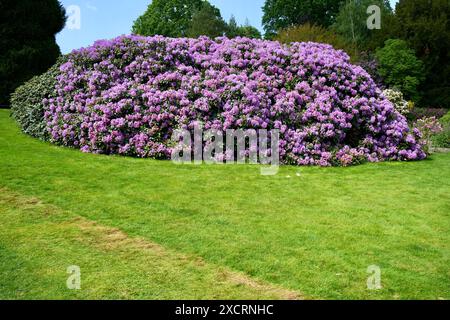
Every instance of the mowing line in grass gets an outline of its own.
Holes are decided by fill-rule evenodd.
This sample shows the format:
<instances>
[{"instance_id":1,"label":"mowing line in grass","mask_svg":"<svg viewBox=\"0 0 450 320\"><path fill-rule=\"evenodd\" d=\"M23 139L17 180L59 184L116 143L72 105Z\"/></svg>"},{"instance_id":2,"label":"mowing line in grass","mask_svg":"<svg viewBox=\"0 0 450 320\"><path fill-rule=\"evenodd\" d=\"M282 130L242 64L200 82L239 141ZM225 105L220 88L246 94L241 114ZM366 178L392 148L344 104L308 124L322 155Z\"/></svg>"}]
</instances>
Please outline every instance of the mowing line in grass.
<instances>
[{"instance_id":1,"label":"mowing line in grass","mask_svg":"<svg viewBox=\"0 0 450 320\"><path fill-rule=\"evenodd\" d=\"M38 199L19 195L4 188L0 188L0 211L2 222L0 226L0 299L71 299L210 299L300 299L298 293L254 280L242 274L220 267L205 263L202 259L173 252L141 238L132 238L118 229L106 227L55 207L43 203ZM79 266L81 273L81 290L69 290L66 284L68 279L67 268L72 265Z\"/></svg>"}]
</instances>

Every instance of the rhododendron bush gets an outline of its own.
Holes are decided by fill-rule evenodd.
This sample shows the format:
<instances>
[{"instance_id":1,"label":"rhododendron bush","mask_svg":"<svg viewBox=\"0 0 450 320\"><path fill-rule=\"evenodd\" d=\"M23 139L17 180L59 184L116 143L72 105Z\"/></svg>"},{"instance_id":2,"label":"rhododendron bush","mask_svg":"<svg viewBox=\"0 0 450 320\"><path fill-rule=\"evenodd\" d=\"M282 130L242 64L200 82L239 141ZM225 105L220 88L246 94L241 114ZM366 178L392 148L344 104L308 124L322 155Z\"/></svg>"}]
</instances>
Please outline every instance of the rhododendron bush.
<instances>
[{"instance_id":1,"label":"rhododendron bush","mask_svg":"<svg viewBox=\"0 0 450 320\"><path fill-rule=\"evenodd\" d=\"M406 120L382 94L368 74L360 67L350 64L348 55L327 45L312 43L295 43L287 46L277 42L239 38L231 40L224 38L176 39L160 37L123 36L109 41L98 41L93 46L72 52L67 58L67 62L61 65L56 87L57 97L44 100L46 124L53 143L79 148L85 152L169 159L174 142L170 138L175 129L192 129L196 126L214 130L241 129L280 129L280 159L282 163L304 165L347 165L363 161L402 160L417 160L426 157L419 142L419 130L410 130Z\"/></svg>"}]
</instances>

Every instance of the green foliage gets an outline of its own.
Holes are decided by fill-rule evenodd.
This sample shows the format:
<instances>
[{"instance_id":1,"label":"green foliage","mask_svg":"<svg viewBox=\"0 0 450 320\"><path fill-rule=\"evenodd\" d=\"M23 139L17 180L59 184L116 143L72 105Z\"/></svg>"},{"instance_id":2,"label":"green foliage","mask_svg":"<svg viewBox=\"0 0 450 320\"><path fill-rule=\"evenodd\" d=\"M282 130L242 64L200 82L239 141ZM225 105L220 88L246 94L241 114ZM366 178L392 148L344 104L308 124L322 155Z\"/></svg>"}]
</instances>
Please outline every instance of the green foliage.
<instances>
[{"instance_id":1,"label":"green foliage","mask_svg":"<svg viewBox=\"0 0 450 320\"><path fill-rule=\"evenodd\" d=\"M200 36L207 36L213 38L224 35L227 29L227 25L222 17L219 9L212 5L207 2L205 2L202 7L194 12L192 18L187 31L187 36L192 38L196 38Z\"/></svg>"},{"instance_id":2,"label":"green foliage","mask_svg":"<svg viewBox=\"0 0 450 320\"><path fill-rule=\"evenodd\" d=\"M201 9L205 2L204 0L153 0L143 15L142 15L135 21L132 29L133 33L146 36L157 35L162 35L170 37L182 37L187 35L187 31L191 22L193 14L200 9Z\"/></svg>"},{"instance_id":3,"label":"green foliage","mask_svg":"<svg viewBox=\"0 0 450 320\"><path fill-rule=\"evenodd\" d=\"M443 127L443 132L436 135L432 138L432 143L434 147L439 148L450 148L450 125L446 125L448 126Z\"/></svg>"},{"instance_id":4,"label":"green foliage","mask_svg":"<svg viewBox=\"0 0 450 320\"><path fill-rule=\"evenodd\" d=\"M195 38L204 35L214 38L215 37L225 35L231 38L239 36L253 38L261 38L261 34L259 30L247 23L245 25L239 26L233 16L228 24L223 20L219 9L212 5L207 0L153 0L145 13L136 20L133 26L133 33L147 36L156 35L162 35L170 37L191 37Z\"/></svg>"},{"instance_id":5,"label":"green foliage","mask_svg":"<svg viewBox=\"0 0 450 320\"><path fill-rule=\"evenodd\" d=\"M450 110L446 115L442 117L439 121L441 123L443 130L444 131L436 135L432 138L433 146L439 148L450 148Z\"/></svg>"},{"instance_id":6,"label":"green foliage","mask_svg":"<svg viewBox=\"0 0 450 320\"><path fill-rule=\"evenodd\" d=\"M300 42L306 42L310 41L314 42L331 44L334 48L343 50L353 57L352 59L356 60L357 54L355 57L355 48L342 37L332 30L319 26L308 23L299 26L295 26L282 30L274 39L283 43Z\"/></svg>"},{"instance_id":7,"label":"green foliage","mask_svg":"<svg viewBox=\"0 0 450 320\"><path fill-rule=\"evenodd\" d=\"M249 21L247 20L245 24L240 26L237 23L234 16L232 16L227 26L227 30L226 33L227 37L232 38L239 37L245 37L250 38L261 39L262 37L260 31L256 28L250 25Z\"/></svg>"},{"instance_id":8,"label":"green foliage","mask_svg":"<svg viewBox=\"0 0 450 320\"><path fill-rule=\"evenodd\" d=\"M355 49L361 50L371 50L383 45L386 39L387 34L384 22L392 18L393 13L388 0L347 0L345 4L340 9L332 28L343 37L347 41L353 45ZM369 17L367 10L370 5L377 5L381 10L381 30L370 30L367 26L367 21Z\"/></svg>"},{"instance_id":9,"label":"green foliage","mask_svg":"<svg viewBox=\"0 0 450 320\"><path fill-rule=\"evenodd\" d=\"M242 25L244 26L240 26L238 32L240 36L249 38L260 39L262 38L261 32L256 28L250 25Z\"/></svg>"},{"instance_id":10,"label":"green foliage","mask_svg":"<svg viewBox=\"0 0 450 320\"><path fill-rule=\"evenodd\" d=\"M273 38L280 30L288 28L294 25L301 25L307 23L315 24L326 27L330 26L334 21L335 17L339 10L340 5L345 1L343 0L311 0L307 1L291 0L266 0L266 1L263 7L263 25L266 32L266 38Z\"/></svg>"},{"instance_id":11,"label":"green foliage","mask_svg":"<svg viewBox=\"0 0 450 320\"><path fill-rule=\"evenodd\" d=\"M56 91L55 87L56 83L56 77L59 73L59 68L62 58L59 63L50 68L47 72L39 76L34 77L23 85L17 88L15 92L11 96L11 114L18 123L24 133L40 139L46 141L50 138L46 128L44 117L44 109L43 100L56 97Z\"/></svg>"},{"instance_id":12,"label":"green foliage","mask_svg":"<svg viewBox=\"0 0 450 320\"><path fill-rule=\"evenodd\" d=\"M423 79L423 64L415 55L414 50L410 49L405 41L397 39L390 39L386 41L384 48L377 50L376 55L379 62L379 73L384 78L384 82L389 86L396 88L404 94L406 99L417 101L419 98L418 86Z\"/></svg>"},{"instance_id":13,"label":"green foliage","mask_svg":"<svg viewBox=\"0 0 450 320\"><path fill-rule=\"evenodd\" d=\"M395 37L402 39L408 42L409 46L415 50L417 56L424 62L426 79L421 85L421 89L424 93L423 104L427 102L427 106L442 107L450 108L450 1L446 0L400 0L396 7L396 20L392 27L395 33Z\"/></svg>"},{"instance_id":14,"label":"green foliage","mask_svg":"<svg viewBox=\"0 0 450 320\"><path fill-rule=\"evenodd\" d=\"M239 26L234 16L235 15L232 15L227 25L227 37L232 38L234 38L240 36L239 30Z\"/></svg>"},{"instance_id":15,"label":"green foliage","mask_svg":"<svg viewBox=\"0 0 450 320\"><path fill-rule=\"evenodd\" d=\"M450 111L440 119L440 122L444 125L450 125Z\"/></svg>"},{"instance_id":16,"label":"green foliage","mask_svg":"<svg viewBox=\"0 0 450 320\"><path fill-rule=\"evenodd\" d=\"M1 34L0 41L0 104L8 104L10 94L20 85L35 75L42 73L54 64L60 53L59 48L55 40L55 34L59 32L64 27L65 21L65 11L61 4L56 0L44 0L40 1L30 0L2 0L0 3L0 30Z\"/></svg>"}]
</instances>

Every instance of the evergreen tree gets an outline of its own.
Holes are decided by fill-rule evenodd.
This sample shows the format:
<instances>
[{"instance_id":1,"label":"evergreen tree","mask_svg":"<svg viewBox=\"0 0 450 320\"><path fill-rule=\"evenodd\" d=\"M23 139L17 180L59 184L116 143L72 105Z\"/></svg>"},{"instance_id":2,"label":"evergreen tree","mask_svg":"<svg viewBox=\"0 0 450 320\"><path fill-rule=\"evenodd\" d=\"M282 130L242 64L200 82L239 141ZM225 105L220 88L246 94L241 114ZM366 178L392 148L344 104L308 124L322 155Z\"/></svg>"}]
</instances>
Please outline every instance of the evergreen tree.
<instances>
[{"instance_id":1,"label":"evergreen tree","mask_svg":"<svg viewBox=\"0 0 450 320\"><path fill-rule=\"evenodd\" d=\"M239 32L239 26L234 16L235 15L232 15L228 23L227 32L227 36L230 38L234 38L240 35Z\"/></svg>"},{"instance_id":2,"label":"evergreen tree","mask_svg":"<svg viewBox=\"0 0 450 320\"><path fill-rule=\"evenodd\" d=\"M192 38L196 38L200 36L207 36L213 38L224 35L226 31L227 27L226 23L223 19L221 15L220 10L207 2L205 2L202 7L194 13L187 32L187 36Z\"/></svg>"},{"instance_id":3,"label":"evergreen tree","mask_svg":"<svg viewBox=\"0 0 450 320\"><path fill-rule=\"evenodd\" d=\"M244 25L239 27L239 32L241 36L250 38L261 39L262 37L261 32L256 28L252 26L251 25L248 19L246 19L246 21Z\"/></svg>"},{"instance_id":4,"label":"evergreen tree","mask_svg":"<svg viewBox=\"0 0 450 320\"><path fill-rule=\"evenodd\" d=\"M62 30L66 21L65 11L61 4L56 0L43 0L39 1L31 0L2 0L0 3L0 104L5 105L9 105L9 96L17 87L35 75L41 74L54 64L57 58L60 54L60 50L55 39L55 34Z\"/></svg>"},{"instance_id":5,"label":"evergreen tree","mask_svg":"<svg viewBox=\"0 0 450 320\"><path fill-rule=\"evenodd\" d=\"M238 25L234 16L232 16L228 24L226 33L227 37L232 38L239 37L237 36L251 38L260 39L262 36L259 30L255 27L251 26L249 21L247 18L245 24L240 26Z\"/></svg>"}]
</instances>

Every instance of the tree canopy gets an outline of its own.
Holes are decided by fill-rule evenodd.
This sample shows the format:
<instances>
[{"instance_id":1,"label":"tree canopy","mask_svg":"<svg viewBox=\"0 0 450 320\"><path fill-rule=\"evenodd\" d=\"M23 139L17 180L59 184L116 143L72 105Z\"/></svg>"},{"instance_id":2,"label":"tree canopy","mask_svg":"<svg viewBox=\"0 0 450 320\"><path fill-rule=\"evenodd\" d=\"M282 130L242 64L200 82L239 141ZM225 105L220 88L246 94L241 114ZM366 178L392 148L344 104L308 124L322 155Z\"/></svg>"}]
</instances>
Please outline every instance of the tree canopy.
<instances>
[{"instance_id":1,"label":"tree canopy","mask_svg":"<svg viewBox=\"0 0 450 320\"><path fill-rule=\"evenodd\" d=\"M266 38L272 38L280 30L285 29L294 25L300 25L308 23L326 27L330 26L334 21L340 7L344 0L266 0L266 1L263 7L263 25L266 32Z\"/></svg>"},{"instance_id":2,"label":"tree canopy","mask_svg":"<svg viewBox=\"0 0 450 320\"><path fill-rule=\"evenodd\" d=\"M250 23L247 19L244 25L238 25L234 16L231 16L231 17L228 23L226 35L230 38L239 37L237 36L244 37L260 39L262 36L259 30L256 28L250 25Z\"/></svg>"},{"instance_id":3,"label":"tree canopy","mask_svg":"<svg viewBox=\"0 0 450 320\"><path fill-rule=\"evenodd\" d=\"M423 72L423 64L415 55L414 50L410 49L406 41L398 39L389 39L383 48L377 50L376 55L379 62L379 74L383 77L386 84L392 87L399 89L408 99L416 101L419 99L418 86L424 77Z\"/></svg>"},{"instance_id":4,"label":"tree canopy","mask_svg":"<svg viewBox=\"0 0 450 320\"><path fill-rule=\"evenodd\" d=\"M351 0L345 2L341 7L336 17L335 22L332 26L335 31L342 36L357 49L364 50L368 49L372 50L378 47L382 47L384 43L389 37L388 23L390 22L393 16L392 8L390 6L389 0ZM369 17L367 10L371 5L377 5L380 9L380 25L381 29L369 29L367 25L367 21Z\"/></svg>"},{"instance_id":5,"label":"tree canopy","mask_svg":"<svg viewBox=\"0 0 450 320\"><path fill-rule=\"evenodd\" d=\"M207 2L205 2L202 7L194 12L192 18L187 31L187 36L194 38L201 36L207 36L213 38L224 35L227 30L227 25L222 17L219 9Z\"/></svg>"},{"instance_id":6,"label":"tree canopy","mask_svg":"<svg viewBox=\"0 0 450 320\"><path fill-rule=\"evenodd\" d=\"M1 0L0 5L0 103L5 105L9 103L9 96L17 87L35 75L40 74L53 65L60 54L60 49L56 43L55 36L64 27L66 18L64 9L58 0L43 0L39 1L31 0Z\"/></svg>"},{"instance_id":7,"label":"tree canopy","mask_svg":"<svg viewBox=\"0 0 450 320\"><path fill-rule=\"evenodd\" d=\"M203 35L214 37L225 35L231 38L239 36L254 38L261 38L261 34L258 29L252 26L247 22L243 25L238 25L233 15L228 25L222 17L219 9L212 5L206 0L153 0L144 14L139 17L134 23L132 33L148 36L155 35L162 35L170 37L197 37Z\"/></svg>"},{"instance_id":8,"label":"tree canopy","mask_svg":"<svg viewBox=\"0 0 450 320\"><path fill-rule=\"evenodd\" d=\"M407 41L409 46L414 49L416 54L424 63L425 67L426 81L423 82L422 89L424 92L424 97L428 104L436 106L450 106L450 1L446 0L400 0L396 7L396 25L391 26L395 31L396 36Z\"/></svg>"},{"instance_id":9,"label":"tree canopy","mask_svg":"<svg viewBox=\"0 0 450 320\"><path fill-rule=\"evenodd\" d=\"M182 37L187 35L187 31L189 27L195 12L201 9L205 2L204 0L153 0L144 14L139 17L134 23L132 31L136 34L148 36L155 35L162 35L172 37Z\"/></svg>"}]
</instances>

